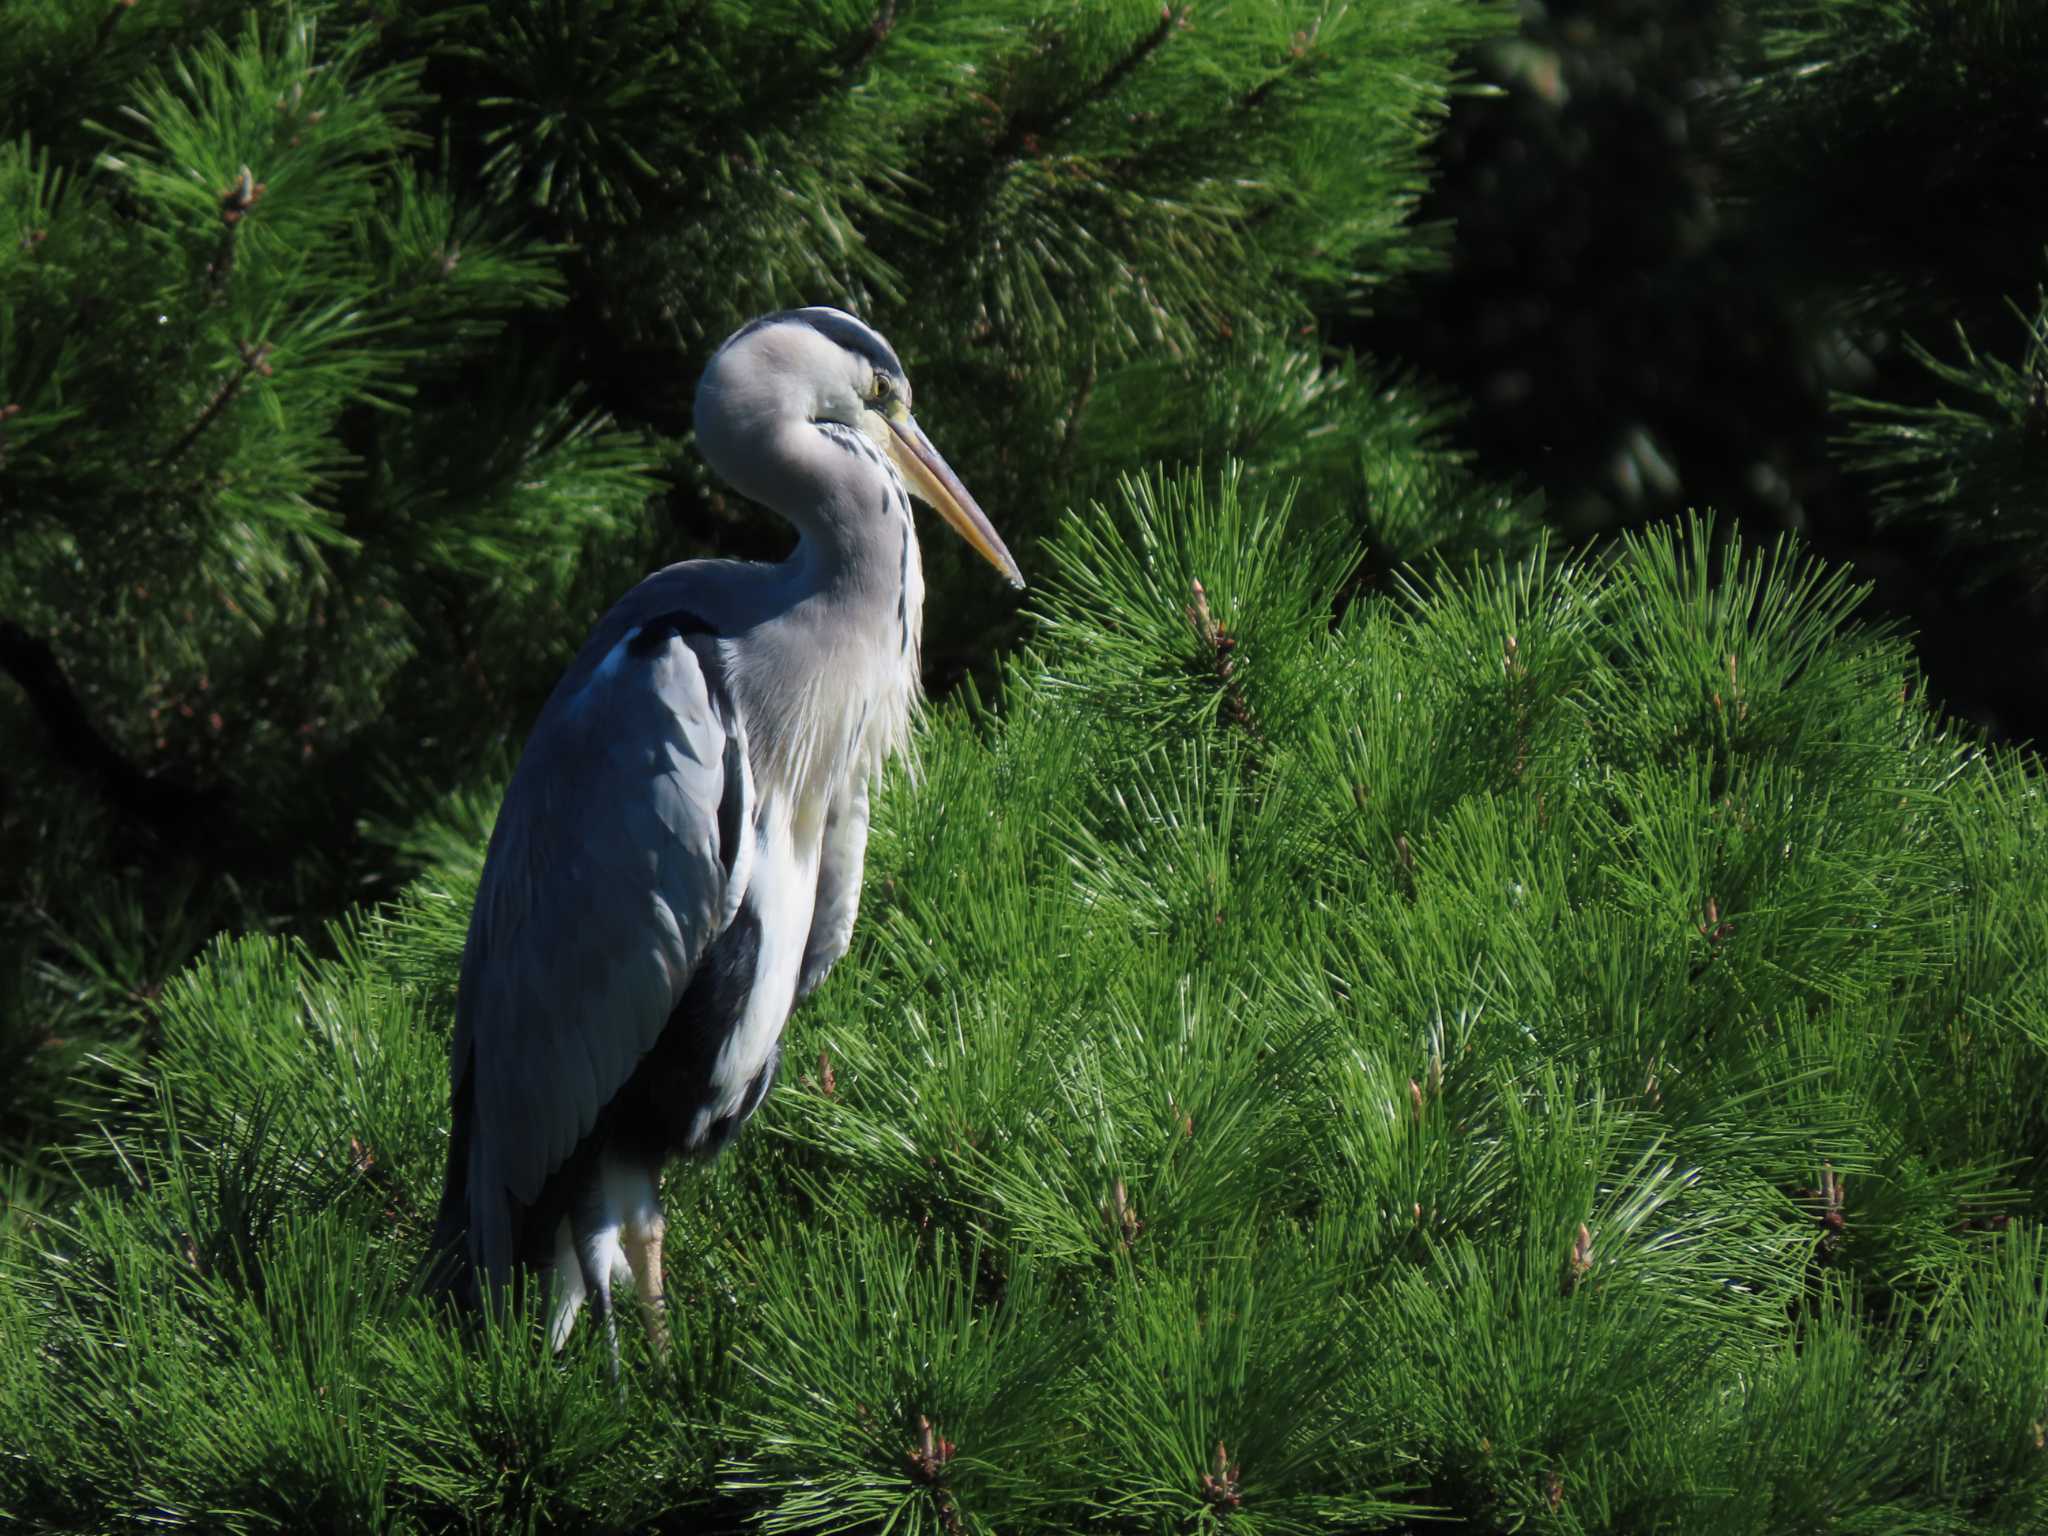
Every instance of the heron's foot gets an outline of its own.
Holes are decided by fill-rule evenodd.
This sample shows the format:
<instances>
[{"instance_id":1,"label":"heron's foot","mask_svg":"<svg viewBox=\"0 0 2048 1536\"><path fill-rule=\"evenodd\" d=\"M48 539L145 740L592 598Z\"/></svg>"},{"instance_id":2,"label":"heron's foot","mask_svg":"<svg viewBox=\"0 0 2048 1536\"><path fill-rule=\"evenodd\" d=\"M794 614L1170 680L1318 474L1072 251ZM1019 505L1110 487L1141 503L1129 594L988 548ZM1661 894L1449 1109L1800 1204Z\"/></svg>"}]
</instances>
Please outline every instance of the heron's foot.
<instances>
[{"instance_id":1,"label":"heron's foot","mask_svg":"<svg viewBox=\"0 0 2048 1536\"><path fill-rule=\"evenodd\" d=\"M665 1356L669 1349L662 1261L663 1225L658 1217L647 1225L629 1230L623 1245L634 1277L650 1344L657 1356Z\"/></svg>"}]
</instances>

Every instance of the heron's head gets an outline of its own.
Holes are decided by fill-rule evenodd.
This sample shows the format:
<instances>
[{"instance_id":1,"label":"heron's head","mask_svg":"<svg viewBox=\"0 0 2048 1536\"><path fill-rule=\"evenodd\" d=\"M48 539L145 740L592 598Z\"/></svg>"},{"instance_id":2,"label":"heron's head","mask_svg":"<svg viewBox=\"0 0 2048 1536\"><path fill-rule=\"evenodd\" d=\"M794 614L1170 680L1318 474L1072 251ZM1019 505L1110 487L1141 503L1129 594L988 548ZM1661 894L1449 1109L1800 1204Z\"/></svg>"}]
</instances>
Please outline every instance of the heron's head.
<instances>
[{"instance_id":1,"label":"heron's head","mask_svg":"<svg viewBox=\"0 0 2048 1536\"><path fill-rule=\"evenodd\" d=\"M989 521L910 414L911 386L889 343L859 319L835 308L811 307L760 317L733 334L712 358L697 388L694 413L699 448L712 468L742 493L779 511L809 531L828 532L833 520L859 515L876 500L860 493L881 470L880 462L846 437L845 428L862 435L899 474L907 490L933 507L969 544L1019 588L1024 584L1018 567Z\"/></svg>"}]
</instances>

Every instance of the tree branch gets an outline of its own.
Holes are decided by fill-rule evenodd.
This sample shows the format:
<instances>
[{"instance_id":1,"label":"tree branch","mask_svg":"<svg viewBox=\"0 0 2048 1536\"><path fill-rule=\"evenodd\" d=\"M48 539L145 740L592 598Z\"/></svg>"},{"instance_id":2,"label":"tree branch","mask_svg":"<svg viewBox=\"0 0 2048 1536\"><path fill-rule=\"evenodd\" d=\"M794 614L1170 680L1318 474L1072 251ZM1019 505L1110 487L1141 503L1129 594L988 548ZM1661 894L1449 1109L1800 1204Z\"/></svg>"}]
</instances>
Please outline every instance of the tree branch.
<instances>
[{"instance_id":1,"label":"tree branch","mask_svg":"<svg viewBox=\"0 0 2048 1536\"><path fill-rule=\"evenodd\" d=\"M152 777L127 760L94 725L50 645L13 620L0 618L0 668L22 688L48 733L58 759L68 767L96 781L116 809L153 826L166 829L217 806L220 791L197 791L169 780Z\"/></svg>"},{"instance_id":2,"label":"tree branch","mask_svg":"<svg viewBox=\"0 0 2048 1536\"><path fill-rule=\"evenodd\" d=\"M242 366L219 387L196 419L172 446L157 462L159 468L172 464L190 448L232 400L251 373L260 373L268 378L272 371L267 360L271 349L269 342L253 345L244 342L241 349Z\"/></svg>"},{"instance_id":3,"label":"tree branch","mask_svg":"<svg viewBox=\"0 0 2048 1536\"><path fill-rule=\"evenodd\" d=\"M1158 22L1100 77L1067 102L1048 112L1021 113L1014 117L993 152L997 161L1010 159L1018 150L1030 147L1039 136L1064 128L1083 108L1106 99L1160 47L1177 27L1186 24L1186 9L1163 4Z\"/></svg>"}]
</instances>

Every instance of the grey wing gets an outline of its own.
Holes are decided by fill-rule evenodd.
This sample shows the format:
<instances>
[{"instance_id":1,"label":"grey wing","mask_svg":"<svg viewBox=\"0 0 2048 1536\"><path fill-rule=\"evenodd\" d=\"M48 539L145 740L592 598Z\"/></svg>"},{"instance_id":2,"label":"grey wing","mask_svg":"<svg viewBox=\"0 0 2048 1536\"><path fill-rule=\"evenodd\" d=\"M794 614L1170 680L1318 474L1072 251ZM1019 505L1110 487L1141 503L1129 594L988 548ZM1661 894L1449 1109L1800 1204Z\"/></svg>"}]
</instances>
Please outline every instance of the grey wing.
<instances>
[{"instance_id":1,"label":"grey wing","mask_svg":"<svg viewBox=\"0 0 2048 1536\"><path fill-rule=\"evenodd\" d=\"M828 809L823 836L816 903L796 992L797 1002L809 996L848 949L859 906L869 823L869 787L865 778L857 778L841 790Z\"/></svg>"},{"instance_id":2,"label":"grey wing","mask_svg":"<svg viewBox=\"0 0 2048 1536\"><path fill-rule=\"evenodd\" d=\"M458 1137L463 1130L462 1087L468 1073L468 1146L451 1146L451 1162L466 1153L468 1250L471 1265L502 1281L519 1255L521 1218L656 1041L711 940L730 922L744 891L753 807L743 727L720 680L714 641L700 651L673 630L651 625L627 631L572 688L573 673L544 711L511 783L494 832L464 956L452 1068Z\"/></svg>"}]
</instances>

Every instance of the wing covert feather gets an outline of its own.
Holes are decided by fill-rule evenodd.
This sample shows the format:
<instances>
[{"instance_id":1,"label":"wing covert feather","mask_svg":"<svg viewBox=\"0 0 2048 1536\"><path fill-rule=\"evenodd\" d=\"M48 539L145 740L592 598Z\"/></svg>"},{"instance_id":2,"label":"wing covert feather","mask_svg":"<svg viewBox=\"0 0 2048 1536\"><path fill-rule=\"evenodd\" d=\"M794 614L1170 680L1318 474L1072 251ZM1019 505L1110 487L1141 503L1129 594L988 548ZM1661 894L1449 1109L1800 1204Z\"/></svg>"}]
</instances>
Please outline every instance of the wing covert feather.
<instances>
[{"instance_id":1,"label":"wing covert feather","mask_svg":"<svg viewBox=\"0 0 2048 1536\"><path fill-rule=\"evenodd\" d=\"M745 869L732 867L720 830L752 823L743 732L707 643L704 654L676 633L643 635L637 627L616 642L574 690L565 685L544 709L511 782L492 838L464 955L454 1072L471 1074L470 1235L472 1260L491 1274L509 1269L518 1237L507 1197L530 1205L654 1044L708 945L733 911Z\"/></svg>"}]
</instances>

